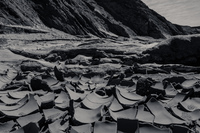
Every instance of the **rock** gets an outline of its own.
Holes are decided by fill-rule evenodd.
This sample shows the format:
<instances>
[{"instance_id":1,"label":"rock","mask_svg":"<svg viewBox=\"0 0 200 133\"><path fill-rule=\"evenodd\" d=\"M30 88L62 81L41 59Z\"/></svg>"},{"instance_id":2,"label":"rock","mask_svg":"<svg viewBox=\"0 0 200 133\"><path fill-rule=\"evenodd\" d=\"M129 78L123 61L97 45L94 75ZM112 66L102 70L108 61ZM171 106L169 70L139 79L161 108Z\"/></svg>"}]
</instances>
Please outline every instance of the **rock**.
<instances>
[{"instance_id":1,"label":"rock","mask_svg":"<svg viewBox=\"0 0 200 133\"><path fill-rule=\"evenodd\" d=\"M166 78L162 81L165 82L165 81L171 83L182 84L185 80L186 82L186 78L182 76L172 76L174 77Z\"/></svg>"},{"instance_id":2,"label":"rock","mask_svg":"<svg viewBox=\"0 0 200 133\"><path fill-rule=\"evenodd\" d=\"M90 65L96 65L100 64L100 59L96 58L95 57L92 61L92 64Z\"/></svg>"},{"instance_id":3,"label":"rock","mask_svg":"<svg viewBox=\"0 0 200 133\"><path fill-rule=\"evenodd\" d=\"M124 58L123 56L122 62L123 60L123 64L131 66L134 64L134 61L131 56L125 56Z\"/></svg>"},{"instance_id":4,"label":"rock","mask_svg":"<svg viewBox=\"0 0 200 133\"><path fill-rule=\"evenodd\" d=\"M56 76L57 80L62 81L64 81L64 73L59 70L58 69L55 65L54 70L55 78Z\"/></svg>"},{"instance_id":5,"label":"rock","mask_svg":"<svg viewBox=\"0 0 200 133\"><path fill-rule=\"evenodd\" d=\"M150 88L152 84L153 84L152 79L146 78L141 78L137 81L136 88L136 93L142 96L149 95L150 93Z\"/></svg>"},{"instance_id":6,"label":"rock","mask_svg":"<svg viewBox=\"0 0 200 133\"><path fill-rule=\"evenodd\" d=\"M158 95L163 94L161 95L165 95L164 85L161 83L156 83L152 80L154 79L148 78L141 78L137 81L136 88L136 93L143 96L148 95L154 94Z\"/></svg>"},{"instance_id":7,"label":"rock","mask_svg":"<svg viewBox=\"0 0 200 133\"><path fill-rule=\"evenodd\" d=\"M41 64L39 62L35 61L25 60L27 61L23 61L21 64L21 66L20 66L22 71L34 71L41 72L46 70L48 68L44 69L46 68Z\"/></svg>"},{"instance_id":8,"label":"rock","mask_svg":"<svg viewBox=\"0 0 200 133\"><path fill-rule=\"evenodd\" d=\"M133 69L134 68L131 67L127 68L124 72L124 74L127 76L125 77L129 77L133 75L134 73Z\"/></svg>"},{"instance_id":9,"label":"rock","mask_svg":"<svg viewBox=\"0 0 200 133\"><path fill-rule=\"evenodd\" d=\"M189 128L185 126L184 126L180 125L182 126L178 125L174 125L172 128L172 133L181 132L181 133L185 133L189 132L190 128Z\"/></svg>"},{"instance_id":10,"label":"rock","mask_svg":"<svg viewBox=\"0 0 200 133\"><path fill-rule=\"evenodd\" d=\"M31 79L30 85L33 91L40 90L50 91L51 89L50 88L45 81L43 81L41 77L35 77Z\"/></svg>"},{"instance_id":11,"label":"rock","mask_svg":"<svg viewBox=\"0 0 200 133\"><path fill-rule=\"evenodd\" d=\"M156 62L154 63L171 64L180 64L197 66L200 65L200 54L199 56L200 48L200 36L198 35L192 35L188 36L180 36L172 37L162 42L156 46L147 50L142 53L150 55L143 58L145 58L147 62L151 63Z\"/></svg>"},{"instance_id":12,"label":"rock","mask_svg":"<svg viewBox=\"0 0 200 133\"><path fill-rule=\"evenodd\" d=\"M134 132L137 133L139 130L139 123L137 119L135 120L128 119L122 118L118 118L117 121L117 132L121 132L128 133Z\"/></svg>"},{"instance_id":13,"label":"rock","mask_svg":"<svg viewBox=\"0 0 200 133\"><path fill-rule=\"evenodd\" d=\"M61 57L59 56L55 53L51 54L49 54L45 59L44 57L45 60L51 62L55 62L61 60Z\"/></svg>"}]
</instances>

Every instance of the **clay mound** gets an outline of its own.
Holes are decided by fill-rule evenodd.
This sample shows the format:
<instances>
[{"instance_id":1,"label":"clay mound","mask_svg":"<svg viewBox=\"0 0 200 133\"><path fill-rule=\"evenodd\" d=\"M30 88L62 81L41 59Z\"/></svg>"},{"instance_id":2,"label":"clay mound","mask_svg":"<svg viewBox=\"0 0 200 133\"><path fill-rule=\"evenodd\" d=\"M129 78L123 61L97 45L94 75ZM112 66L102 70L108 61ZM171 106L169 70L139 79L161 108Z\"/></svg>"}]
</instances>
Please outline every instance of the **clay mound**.
<instances>
[{"instance_id":1,"label":"clay mound","mask_svg":"<svg viewBox=\"0 0 200 133\"><path fill-rule=\"evenodd\" d=\"M177 64L192 65L199 66L200 64L200 54L199 56L200 48L200 37L199 35L195 35L193 36L182 36L172 37L162 42L158 45L157 46L147 50L143 52L143 54L147 54L142 58L146 58L148 61L146 62L152 62L168 64Z\"/></svg>"}]
</instances>

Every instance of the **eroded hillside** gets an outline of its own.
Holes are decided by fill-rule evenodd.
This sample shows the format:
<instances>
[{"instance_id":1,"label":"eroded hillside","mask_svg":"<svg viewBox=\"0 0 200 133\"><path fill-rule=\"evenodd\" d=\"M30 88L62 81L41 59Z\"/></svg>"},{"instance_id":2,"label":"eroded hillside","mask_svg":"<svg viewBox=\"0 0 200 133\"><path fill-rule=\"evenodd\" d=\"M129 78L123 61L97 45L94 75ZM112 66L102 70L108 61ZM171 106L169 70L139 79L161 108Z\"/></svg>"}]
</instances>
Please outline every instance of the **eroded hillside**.
<instances>
[{"instance_id":1,"label":"eroded hillside","mask_svg":"<svg viewBox=\"0 0 200 133\"><path fill-rule=\"evenodd\" d=\"M48 27L57 29L73 35L83 35L92 34L101 37L115 36L113 34L120 36L126 37L130 37L134 35L150 36L156 38L163 38L170 35L186 34L191 33L196 33L199 31L190 29L189 27L187 31L183 30L181 26L174 25L168 21L166 19L147 7L146 5L139 0L118 0L114 1L110 0L103 1L97 0L71 0L67 1L63 0L46 0L42 1L38 0L14 0L16 1L8 0L2 0L0 3L1 8L0 11L0 20L3 24L20 25L43 28Z\"/></svg>"}]
</instances>

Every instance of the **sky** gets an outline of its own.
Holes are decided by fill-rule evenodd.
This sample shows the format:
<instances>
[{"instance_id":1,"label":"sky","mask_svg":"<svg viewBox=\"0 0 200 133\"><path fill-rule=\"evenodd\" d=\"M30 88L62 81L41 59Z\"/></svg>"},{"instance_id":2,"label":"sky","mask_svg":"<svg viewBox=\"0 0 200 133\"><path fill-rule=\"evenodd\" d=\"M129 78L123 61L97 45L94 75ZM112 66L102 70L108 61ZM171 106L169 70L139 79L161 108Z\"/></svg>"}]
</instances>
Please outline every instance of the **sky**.
<instances>
[{"instance_id":1,"label":"sky","mask_svg":"<svg viewBox=\"0 0 200 133\"><path fill-rule=\"evenodd\" d=\"M150 8L154 10L163 16L168 20L172 22L173 23L183 25L196 26L200 26L200 0L141 0L149 6L149 8Z\"/></svg>"}]
</instances>

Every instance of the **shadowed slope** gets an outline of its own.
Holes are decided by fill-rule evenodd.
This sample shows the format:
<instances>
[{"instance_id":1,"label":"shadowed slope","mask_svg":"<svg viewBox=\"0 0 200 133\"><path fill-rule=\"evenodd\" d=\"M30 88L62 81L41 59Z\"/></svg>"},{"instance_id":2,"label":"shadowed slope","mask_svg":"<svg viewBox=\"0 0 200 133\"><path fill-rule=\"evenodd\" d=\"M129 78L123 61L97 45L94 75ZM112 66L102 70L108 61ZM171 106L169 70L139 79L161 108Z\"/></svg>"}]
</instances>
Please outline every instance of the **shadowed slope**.
<instances>
[{"instance_id":1,"label":"shadowed slope","mask_svg":"<svg viewBox=\"0 0 200 133\"><path fill-rule=\"evenodd\" d=\"M150 36L156 38L163 38L170 35L186 34L191 30L190 26L188 31L183 30L181 26L174 25L158 14L152 10L151 10L143 3L139 0L124 0L126 1L118 0L114 1L108 0L104 1L96 0L72 0L68 1L62 0L32 0L28 1L22 0L2 0L0 3L1 8L0 11L1 15L0 20L3 24L20 25L36 27L45 27L54 28L65 32L74 35L85 35L92 34L101 37L105 37L118 35L119 36L130 37L134 35ZM196 31L192 31L193 34Z\"/></svg>"}]
</instances>

